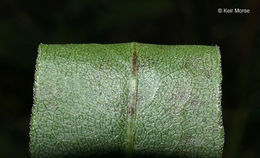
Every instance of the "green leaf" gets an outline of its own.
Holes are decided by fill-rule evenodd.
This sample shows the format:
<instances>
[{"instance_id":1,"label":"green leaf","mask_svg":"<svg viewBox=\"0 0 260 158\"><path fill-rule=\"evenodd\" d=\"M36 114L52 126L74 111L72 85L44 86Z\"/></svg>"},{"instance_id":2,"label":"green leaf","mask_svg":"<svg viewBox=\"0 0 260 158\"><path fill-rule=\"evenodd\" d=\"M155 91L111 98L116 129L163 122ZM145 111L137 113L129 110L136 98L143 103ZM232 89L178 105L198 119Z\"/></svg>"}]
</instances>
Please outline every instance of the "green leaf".
<instances>
[{"instance_id":1,"label":"green leaf","mask_svg":"<svg viewBox=\"0 0 260 158\"><path fill-rule=\"evenodd\" d=\"M119 155L133 157L151 156L158 157L221 157L224 140L224 133L221 112L221 69L219 48L215 46L199 46L195 45L181 46L161 45L134 43L124 43L120 44L88 44L40 45L36 68L34 90L34 103L32 114L30 132L30 150L32 158L44 158L106 156Z\"/></svg>"}]
</instances>

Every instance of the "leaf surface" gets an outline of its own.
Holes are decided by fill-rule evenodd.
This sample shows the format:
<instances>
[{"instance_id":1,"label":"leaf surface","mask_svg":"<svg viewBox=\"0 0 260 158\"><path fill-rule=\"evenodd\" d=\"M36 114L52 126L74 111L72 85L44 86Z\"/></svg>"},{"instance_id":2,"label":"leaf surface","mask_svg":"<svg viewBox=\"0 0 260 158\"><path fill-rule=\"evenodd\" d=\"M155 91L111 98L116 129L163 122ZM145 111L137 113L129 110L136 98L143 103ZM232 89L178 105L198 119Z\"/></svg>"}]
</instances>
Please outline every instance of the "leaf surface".
<instances>
[{"instance_id":1,"label":"leaf surface","mask_svg":"<svg viewBox=\"0 0 260 158\"><path fill-rule=\"evenodd\" d=\"M91 157L119 155L137 157L149 156L160 157L221 157L224 140L224 133L221 114L221 69L219 48L215 46L178 46L135 43L123 43L121 44L90 44L40 45L36 68L34 88L34 103L32 113L30 132L30 150L32 158L56 157Z\"/></svg>"}]
</instances>

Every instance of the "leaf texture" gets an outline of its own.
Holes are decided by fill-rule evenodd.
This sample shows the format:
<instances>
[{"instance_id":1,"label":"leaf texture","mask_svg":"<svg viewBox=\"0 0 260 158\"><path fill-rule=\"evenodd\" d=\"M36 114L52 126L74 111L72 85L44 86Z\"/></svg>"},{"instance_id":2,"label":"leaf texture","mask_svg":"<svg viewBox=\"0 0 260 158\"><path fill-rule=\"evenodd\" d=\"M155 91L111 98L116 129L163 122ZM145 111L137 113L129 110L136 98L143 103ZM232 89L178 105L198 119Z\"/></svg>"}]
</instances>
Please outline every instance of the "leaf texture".
<instances>
[{"instance_id":1,"label":"leaf texture","mask_svg":"<svg viewBox=\"0 0 260 158\"><path fill-rule=\"evenodd\" d=\"M152 157L221 157L224 140L224 133L221 112L221 68L219 48L215 46L181 45L176 46L133 43L109 44L75 44L53 45L40 44L36 67L34 90L34 103L32 111L30 134L30 150L32 158L91 157L106 157L118 155L132 157L141 157L145 156Z\"/></svg>"}]
</instances>

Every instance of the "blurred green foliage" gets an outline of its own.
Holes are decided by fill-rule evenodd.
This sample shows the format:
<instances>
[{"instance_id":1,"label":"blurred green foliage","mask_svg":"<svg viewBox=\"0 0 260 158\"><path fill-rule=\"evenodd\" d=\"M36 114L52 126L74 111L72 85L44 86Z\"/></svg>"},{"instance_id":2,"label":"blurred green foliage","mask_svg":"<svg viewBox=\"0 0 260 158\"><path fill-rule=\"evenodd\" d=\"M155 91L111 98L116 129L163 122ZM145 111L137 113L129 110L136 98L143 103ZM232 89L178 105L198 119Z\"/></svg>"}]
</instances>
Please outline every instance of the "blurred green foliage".
<instances>
[{"instance_id":1,"label":"blurred green foliage","mask_svg":"<svg viewBox=\"0 0 260 158\"><path fill-rule=\"evenodd\" d=\"M223 76L223 94L222 101L225 132L225 144L223 158L243 158L260 157L259 119L260 109L259 99L260 93L260 13L260 0L233 0L229 1L219 0L208 1L204 0L193 1L183 0L127 0L66 0L62 1L40 0L0 0L0 106L0 157L10 158L15 157L29 157L29 125L32 102L32 92L35 62L39 43L117 43L134 41L138 42L164 44L192 44L219 45L222 54ZM250 14L217 14L217 8L237 8L250 8Z\"/></svg>"}]
</instances>

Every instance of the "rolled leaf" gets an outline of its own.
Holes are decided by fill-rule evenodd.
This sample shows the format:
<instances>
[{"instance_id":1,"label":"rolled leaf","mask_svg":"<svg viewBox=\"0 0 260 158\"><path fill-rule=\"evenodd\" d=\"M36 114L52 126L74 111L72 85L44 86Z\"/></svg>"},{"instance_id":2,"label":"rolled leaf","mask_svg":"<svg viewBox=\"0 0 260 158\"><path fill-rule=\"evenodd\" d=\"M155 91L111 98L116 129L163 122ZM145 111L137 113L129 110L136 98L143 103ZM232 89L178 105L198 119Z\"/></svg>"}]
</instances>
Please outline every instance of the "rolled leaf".
<instances>
[{"instance_id":1,"label":"rolled leaf","mask_svg":"<svg viewBox=\"0 0 260 158\"><path fill-rule=\"evenodd\" d=\"M36 67L34 90L34 102L32 113L30 131L30 150L32 158L91 157L107 157L112 156L141 157L146 156L151 157L221 157L224 140L224 133L221 112L221 68L219 48L215 46L181 45L160 45L136 43L122 43L120 44L75 44L53 45L40 44Z\"/></svg>"}]
</instances>

